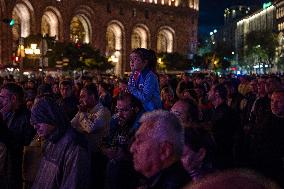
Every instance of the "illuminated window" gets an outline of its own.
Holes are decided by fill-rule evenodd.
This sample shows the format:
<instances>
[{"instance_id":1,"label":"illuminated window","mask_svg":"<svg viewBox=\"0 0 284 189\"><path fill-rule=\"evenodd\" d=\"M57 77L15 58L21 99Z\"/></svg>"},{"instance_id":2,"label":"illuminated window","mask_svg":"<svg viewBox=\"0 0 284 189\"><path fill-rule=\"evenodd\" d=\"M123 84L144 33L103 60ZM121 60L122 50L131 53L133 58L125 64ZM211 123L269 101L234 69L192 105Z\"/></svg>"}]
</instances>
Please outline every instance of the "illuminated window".
<instances>
[{"instance_id":1,"label":"illuminated window","mask_svg":"<svg viewBox=\"0 0 284 189\"><path fill-rule=\"evenodd\" d=\"M107 35L106 33L107 41L107 47L106 51L109 52L114 52L115 50L115 35L113 31L111 30L107 30Z\"/></svg>"},{"instance_id":2,"label":"illuminated window","mask_svg":"<svg viewBox=\"0 0 284 189\"><path fill-rule=\"evenodd\" d=\"M160 52L167 52L167 48L168 44L166 36L161 33L159 35L158 33L158 38L157 51Z\"/></svg>"},{"instance_id":3,"label":"illuminated window","mask_svg":"<svg viewBox=\"0 0 284 189\"><path fill-rule=\"evenodd\" d=\"M85 34L86 34L82 23L80 21L78 17L74 17L71 22L70 31L70 38L72 42L77 43L77 42L82 43L84 42Z\"/></svg>"},{"instance_id":4,"label":"illuminated window","mask_svg":"<svg viewBox=\"0 0 284 189\"><path fill-rule=\"evenodd\" d=\"M131 45L132 49L140 47L143 48L148 48L148 30L145 25L140 25L136 27L133 31L131 37Z\"/></svg>"},{"instance_id":5,"label":"illuminated window","mask_svg":"<svg viewBox=\"0 0 284 189\"><path fill-rule=\"evenodd\" d=\"M78 43L76 42L83 43L89 43L90 41L91 35L90 37L91 31L90 22L86 16L82 15L78 15L72 18L74 19L71 20L70 29L70 40L73 42Z\"/></svg>"},{"instance_id":6,"label":"illuminated window","mask_svg":"<svg viewBox=\"0 0 284 189\"><path fill-rule=\"evenodd\" d=\"M131 39L132 41L131 48L134 49L141 47L142 43L142 40L140 36L137 32L134 32L132 35Z\"/></svg>"},{"instance_id":7,"label":"illuminated window","mask_svg":"<svg viewBox=\"0 0 284 189\"><path fill-rule=\"evenodd\" d=\"M165 27L163 27L159 32L157 36L157 52L164 52L171 53L173 52L174 40L174 32L171 28Z\"/></svg>"}]
</instances>

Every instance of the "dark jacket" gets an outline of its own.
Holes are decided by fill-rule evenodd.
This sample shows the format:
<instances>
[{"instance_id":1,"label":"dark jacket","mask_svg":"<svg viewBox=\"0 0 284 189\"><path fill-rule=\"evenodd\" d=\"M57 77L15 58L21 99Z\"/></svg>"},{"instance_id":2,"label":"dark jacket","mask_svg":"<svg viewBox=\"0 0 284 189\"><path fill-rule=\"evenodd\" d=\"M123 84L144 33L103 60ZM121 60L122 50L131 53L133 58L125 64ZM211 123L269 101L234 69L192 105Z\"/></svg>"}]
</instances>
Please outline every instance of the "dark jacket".
<instances>
[{"instance_id":1,"label":"dark jacket","mask_svg":"<svg viewBox=\"0 0 284 189\"><path fill-rule=\"evenodd\" d=\"M63 136L59 140L55 142L51 140L47 140L43 150L44 152L36 178L33 184L33 189L84 189L89 187L90 169L90 157L86 148L82 145L81 140L78 133L73 129L69 128Z\"/></svg>"},{"instance_id":2,"label":"dark jacket","mask_svg":"<svg viewBox=\"0 0 284 189\"><path fill-rule=\"evenodd\" d=\"M62 99L64 98L62 98L58 100L58 103L62 108L66 114L70 122L72 120L78 111L78 107L77 107L79 103L78 99L74 96L76 95L72 95L72 96Z\"/></svg>"},{"instance_id":3,"label":"dark jacket","mask_svg":"<svg viewBox=\"0 0 284 189\"><path fill-rule=\"evenodd\" d=\"M62 109L55 101L52 97L44 96L37 100L32 109L31 114L31 124L45 123L53 126L56 128L49 135L45 135L45 143L43 146L43 153L38 172L32 187L34 189L83 189L89 187L90 169L90 156L87 147L87 142L83 139L85 138L71 127L69 122Z\"/></svg>"},{"instance_id":4,"label":"dark jacket","mask_svg":"<svg viewBox=\"0 0 284 189\"><path fill-rule=\"evenodd\" d=\"M180 162L177 162L175 163L169 167L161 171L157 174L154 176L148 179L146 184L142 186L145 187L147 189L179 189L185 186L191 180L189 175L188 174L185 170Z\"/></svg>"},{"instance_id":5,"label":"dark jacket","mask_svg":"<svg viewBox=\"0 0 284 189\"><path fill-rule=\"evenodd\" d=\"M137 79L134 78L134 74L131 74L129 80L128 85L128 89L130 93L138 99L139 99L142 104L145 111L153 111L153 110L162 108L162 102L160 96L160 92L158 79L157 75L148 69L144 69L139 75Z\"/></svg>"},{"instance_id":6,"label":"dark jacket","mask_svg":"<svg viewBox=\"0 0 284 189\"><path fill-rule=\"evenodd\" d=\"M226 103L224 103L220 105L213 111L211 122L212 120L212 132L214 139L216 143L216 164L217 168L221 169L225 168L229 168L233 166L233 155L234 139L237 131L237 127L240 126L238 117Z\"/></svg>"},{"instance_id":7,"label":"dark jacket","mask_svg":"<svg viewBox=\"0 0 284 189\"><path fill-rule=\"evenodd\" d=\"M10 112L5 118L4 123L4 127L6 127L6 137L5 141L7 149L7 179L9 188L17 189L18 188L22 188L22 164L23 150L24 146L30 143L35 133L35 131L29 122L30 118L30 111L23 106L14 112Z\"/></svg>"},{"instance_id":8,"label":"dark jacket","mask_svg":"<svg viewBox=\"0 0 284 189\"><path fill-rule=\"evenodd\" d=\"M284 187L284 145L284 118L277 117L271 114L264 119L264 121L252 130L250 137L250 143L249 154L250 166L255 169L262 174L273 179L277 181Z\"/></svg>"}]
</instances>

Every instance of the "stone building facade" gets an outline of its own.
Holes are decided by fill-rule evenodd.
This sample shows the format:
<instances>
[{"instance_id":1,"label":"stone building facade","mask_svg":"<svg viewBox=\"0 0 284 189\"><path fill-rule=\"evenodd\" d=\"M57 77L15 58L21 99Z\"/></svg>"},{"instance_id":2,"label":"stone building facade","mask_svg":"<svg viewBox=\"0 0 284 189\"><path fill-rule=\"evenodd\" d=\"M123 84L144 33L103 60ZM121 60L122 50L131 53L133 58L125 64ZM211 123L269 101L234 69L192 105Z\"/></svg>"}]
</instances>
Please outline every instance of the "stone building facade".
<instances>
[{"instance_id":1,"label":"stone building facade","mask_svg":"<svg viewBox=\"0 0 284 189\"><path fill-rule=\"evenodd\" d=\"M128 70L128 56L133 48L139 47L150 48L158 52L178 52L184 54L191 54L196 52L199 4L199 0L0 0L0 19L11 18L15 18L15 24L12 28L6 24L0 23L0 64L4 65L10 62L13 54L19 46L18 42L20 38L24 38L32 34L36 34L40 33L44 35L55 36L58 41L68 41L85 43L89 43L94 47L100 49L106 56L111 57L115 65L115 73L120 76L124 71Z\"/></svg>"}]
</instances>

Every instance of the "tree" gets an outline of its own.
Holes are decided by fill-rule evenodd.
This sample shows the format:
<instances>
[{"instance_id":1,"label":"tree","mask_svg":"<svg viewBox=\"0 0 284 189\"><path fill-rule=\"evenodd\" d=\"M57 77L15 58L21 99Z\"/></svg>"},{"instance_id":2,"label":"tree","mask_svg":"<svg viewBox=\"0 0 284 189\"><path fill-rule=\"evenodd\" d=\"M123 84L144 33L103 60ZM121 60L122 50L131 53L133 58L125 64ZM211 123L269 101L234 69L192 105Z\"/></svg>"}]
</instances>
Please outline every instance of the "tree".
<instances>
[{"instance_id":1,"label":"tree","mask_svg":"<svg viewBox=\"0 0 284 189\"><path fill-rule=\"evenodd\" d=\"M277 34L274 33L270 31L252 31L246 36L247 46L245 53L246 59L250 59L259 64L264 64L272 65L276 54L275 53L276 48L278 45ZM264 70L266 66L263 65ZM250 64L249 64L249 66L254 66Z\"/></svg>"},{"instance_id":2,"label":"tree","mask_svg":"<svg viewBox=\"0 0 284 189\"><path fill-rule=\"evenodd\" d=\"M101 54L99 49L94 49L91 45L87 44L71 43L63 43L57 42L54 48L52 55L50 55L50 61L54 63L55 62L64 58L68 58L69 62L68 66L64 68L67 69L74 70L79 69L81 70L86 69L94 69L100 71L104 71L108 69L110 69L114 67L108 60L106 57Z\"/></svg>"},{"instance_id":3,"label":"tree","mask_svg":"<svg viewBox=\"0 0 284 189\"><path fill-rule=\"evenodd\" d=\"M187 59L185 55L180 54L176 52L172 53L161 53L157 54L158 62L158 70L172 70L176 71L183 70L187 70L191 68L191 64L189 60Z\"/></svg>"}]
</instances>

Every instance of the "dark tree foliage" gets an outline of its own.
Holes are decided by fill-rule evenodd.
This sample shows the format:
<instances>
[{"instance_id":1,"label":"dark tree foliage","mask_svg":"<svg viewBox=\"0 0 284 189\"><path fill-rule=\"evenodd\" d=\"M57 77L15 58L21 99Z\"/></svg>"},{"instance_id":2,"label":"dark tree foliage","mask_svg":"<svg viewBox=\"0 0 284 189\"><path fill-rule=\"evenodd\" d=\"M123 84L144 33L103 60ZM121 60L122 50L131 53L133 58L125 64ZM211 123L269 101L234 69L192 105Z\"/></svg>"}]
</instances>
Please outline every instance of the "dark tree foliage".
<instances>
[{"instance_id":1,"label":"dark tree foliage","mask_svg":"<svg viewBox=\"0 0 284 189\"><path fill-rule=\"evenodd\" d=\"M190 62L185 55L180 54L176 52L172 53L159 53L157 56L159 61L160 58L161 62L158 61L158 65L160 70L172 70L176 71L183 70L187 70L191 68L191 64Z\"/></svg>"}]
</instances>

